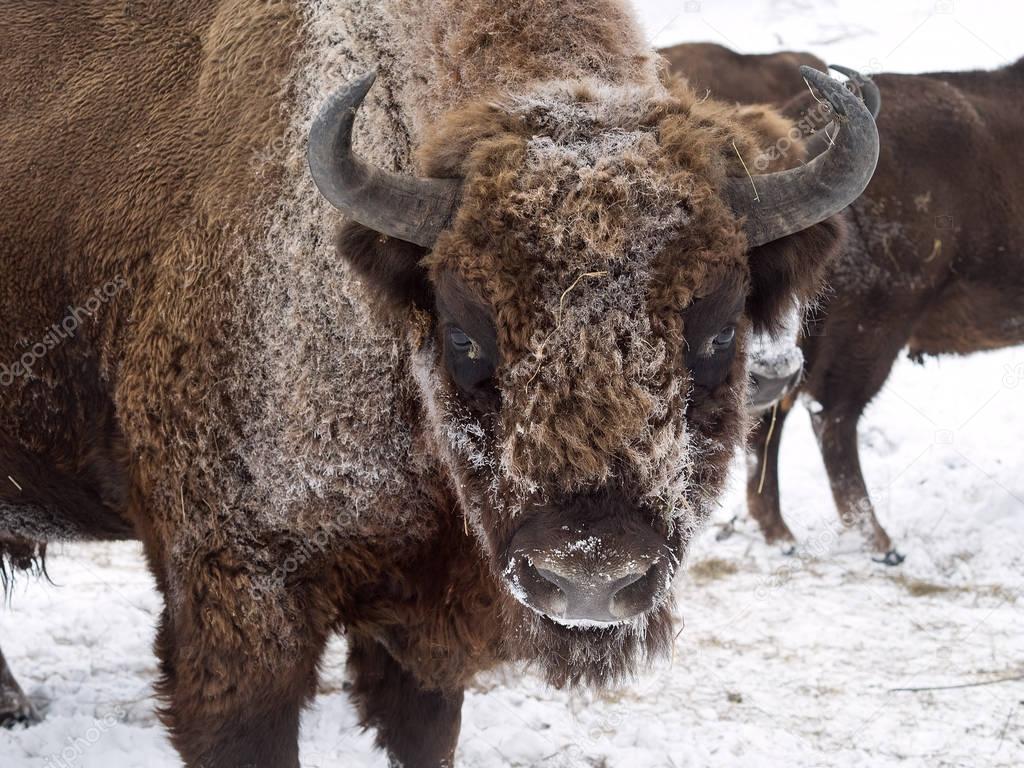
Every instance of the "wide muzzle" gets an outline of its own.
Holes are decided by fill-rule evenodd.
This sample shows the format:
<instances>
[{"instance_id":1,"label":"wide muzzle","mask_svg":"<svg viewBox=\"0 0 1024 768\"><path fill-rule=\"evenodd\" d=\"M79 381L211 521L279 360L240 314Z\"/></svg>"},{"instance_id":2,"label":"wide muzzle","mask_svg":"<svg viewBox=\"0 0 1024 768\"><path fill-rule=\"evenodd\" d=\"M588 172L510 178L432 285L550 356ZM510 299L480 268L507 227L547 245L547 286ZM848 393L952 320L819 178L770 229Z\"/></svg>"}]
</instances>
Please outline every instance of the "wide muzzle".
<instances>
[{"instance_id":1,"label":"wide muzzle","mask_svg":"<svg viewBox=\"0 0 1024 768\"><path fill-rule=\"evenodd\" d=\"M673 571L674 558L665 538L649 525L627 500L602 493L552 506L528 517L516 532L508 549L505 577L514 595L528 607L560 624L589 626L618 624L646 614L663 603Z\"/></svg>"}]
</instances>

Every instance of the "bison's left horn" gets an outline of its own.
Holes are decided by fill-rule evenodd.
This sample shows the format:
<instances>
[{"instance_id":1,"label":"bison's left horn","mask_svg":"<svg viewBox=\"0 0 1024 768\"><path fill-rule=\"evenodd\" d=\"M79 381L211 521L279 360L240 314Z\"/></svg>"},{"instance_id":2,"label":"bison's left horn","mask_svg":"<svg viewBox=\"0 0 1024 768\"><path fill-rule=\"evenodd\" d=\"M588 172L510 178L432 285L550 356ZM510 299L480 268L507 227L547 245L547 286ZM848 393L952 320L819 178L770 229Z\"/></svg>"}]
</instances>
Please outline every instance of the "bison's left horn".
<instances>
[{"instance_id":1,"label":"bison's left horn","mask_svg":"<svg viewBox=\"0 0 1024 768\"><path fill-rule=\"evenodd\" d=\"M371 72L355 80L328 99L315 120L310 131L308 147L308 163L316 186L326 199L348 217L380 233L426 247L432 247L441 231L448 225L458 205L461 183L455 179L421 179L372 167L353 154L351 144L355 115L376 78L376 72Z\"/></svg>"},{"instance_id":2,"label":"bison's left horn","mask_svg":"<svg viewBox=\"0 0 1024 768\"><path fill-rule=\"evenodd\" d=\"M736 215L745 217L745 229L750 247L768 243L811 227L844 209L862 193L871 179L878 160L879 138L873 117L862 101L839 82L809 67L802 66L800 70L805 79L822 93L832 106L839 131L825 151L798 168L750 177L733 177L728 179L724 194Z\"/></svg>"}]
</instances>

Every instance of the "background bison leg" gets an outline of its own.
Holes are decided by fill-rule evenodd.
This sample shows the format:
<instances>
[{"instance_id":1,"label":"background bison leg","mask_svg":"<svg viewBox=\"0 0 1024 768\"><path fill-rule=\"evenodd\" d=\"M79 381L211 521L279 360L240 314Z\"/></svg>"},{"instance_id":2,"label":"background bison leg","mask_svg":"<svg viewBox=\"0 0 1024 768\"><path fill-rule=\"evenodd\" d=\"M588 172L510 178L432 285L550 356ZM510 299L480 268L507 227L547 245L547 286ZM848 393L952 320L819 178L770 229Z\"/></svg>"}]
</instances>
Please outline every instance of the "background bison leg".
<instances>
[{"instance_id":1,"label":"background bison leg","mask_svg":"<svg viewBox=\"0 0 1024 768\"><path fill-rule=\"evenodd\" d=\"M793 406L795 392L788 395L779 402L774 414L771 410L760 417L748 439L747 452L747 469L748 473L747 492L748 512L759 525L768 543L795 541L781 515L778 461L784 423Z\"/></svg>"},{"instance_id":2,"label":"background bison leg","mask_svg":"<svg viewBox=\"0 0 1024 768\"><path fill-rule=\"evenodd\" d=\"M440 768L452 765L460 728L463 691L427 690L387 652L385 648L374 640L350 636L349 641L349 668L353 678L353 698L360 711L363 725L376 727L378 745L387 751L394 765L404 768Z\"/></svg>"},{"instance_id":3,"label":"background bison leg","mask_svg":"<svg viewBox=\"0 0 1024 768\"><path fill-rule=\"evenodd\" d=\"M1 651L0 652L0 727L9 728L19 725L31 725L40 721L39 715L13 676Z\"/></svg>"},{"instance_id":4,"label":"background bison leg","mask_svg":"<svg viewBox=\"0 0 1024 768\"><path fill-rule=\"evenodd\" d=\"M170 590L155 644L162 674L157 691L167 703L162 712L173 743L189 768L299 768L298 735L301 710L316 692L317 664L328 634L317 610L319 595L275 585L260 589L238 555L222 552L195 555L199 567L189 574L177 573L184 580Z\"/></svg>"},{"instance_id":5,"label":"background bison leg","mask_svg":"<svg viewBox=\"0 0 1024 768\"><path fill-rule=\"evenodd\" d=\"M853 414L821 409L811 413L812 424L822 453L833 496L843 525L861 531L867 539L873 549L883 555L882 562L891 565L898 565L904 559L893 548L891 539L878 521L864 480L859 458L857 427L861 410Z\"/></svg>"},{"instance_id":6,"label":"background bison leg","mask_svg":"<svg viewBox=\"0 0 1024 768\"><path fill-rule=\"evenodd\" d=\"M807 404L813 427L823 458L838 513L844 526L861 532L873 550L883 555L882 563L898 565L904 558L893 549L890 537L878 522L863 475L859 458L857 426L863 410L883 386L900 351L908 340L918 309L912 305L891 308L898 314L877 313L868 319L860 308L868 304L863 297L851 296L846 303L832 302L825 318L817 318L803 344L808 374L801 390L810 398ZM842 320L853 317L853 322Z\"/></svg>"}]
</instances>

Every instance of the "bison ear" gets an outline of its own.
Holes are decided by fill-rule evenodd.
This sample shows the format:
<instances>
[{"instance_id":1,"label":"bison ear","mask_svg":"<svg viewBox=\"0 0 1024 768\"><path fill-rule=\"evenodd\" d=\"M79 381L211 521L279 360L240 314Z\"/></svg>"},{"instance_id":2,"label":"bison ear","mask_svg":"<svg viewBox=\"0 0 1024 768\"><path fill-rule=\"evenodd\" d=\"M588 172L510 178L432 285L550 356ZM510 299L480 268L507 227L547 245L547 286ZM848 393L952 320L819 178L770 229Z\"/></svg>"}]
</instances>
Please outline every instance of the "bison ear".
<instances>
[{"instance_id":1,"label":"bison ear","mask_svg":"<svg viewBox=\"0 0 1024 768\"><path fill-rule=\"evenodd\" d=\"M411 306L428 310L433 307L432 292L425 268L421 265L421 261L428 252L426 248L387 236L354 222L347 222L339 228L336 241L338 254L352 266L356 274L387 309L403 311Z\"/></svg>"},{"instance_id":2,"label":"bison ear","mask_svg":"<svg viewBox=\"0 0 1024 768\"><path fill-rule=\"evenodd\" d=\"M805 306L816 298L824 287L827 274L843 243L845 230L842 214L800 232L752 249L749 254L749 267L751 278L751 288L747 302L747 312L757 331L775 333L779 331L788 311L794 304Z\"/></svg>"}]
</instances>

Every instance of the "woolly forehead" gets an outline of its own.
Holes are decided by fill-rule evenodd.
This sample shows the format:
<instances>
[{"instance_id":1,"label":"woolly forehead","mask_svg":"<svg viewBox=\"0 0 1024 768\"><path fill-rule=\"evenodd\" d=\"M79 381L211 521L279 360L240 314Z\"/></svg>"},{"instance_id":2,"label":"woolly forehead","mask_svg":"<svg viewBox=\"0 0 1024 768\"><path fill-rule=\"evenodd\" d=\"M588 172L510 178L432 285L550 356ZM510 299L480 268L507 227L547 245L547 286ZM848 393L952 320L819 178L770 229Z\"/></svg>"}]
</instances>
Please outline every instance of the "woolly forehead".
<instances>
[{"instance_id":1,"label":"woolly forehead","mask_svg":"<svg viewBox=\"0 0 1024 768\"><path fill-rule=\"evenodd\" d=\"M695 172L678 137L691 122L679 103L643 101L619 91L601 100L580 100L578 91L556 90L474 114L477 125L455 122L463 138L474 135L476 143L464 148L464 195L454 226L438 242L427 262L445 301L446 287L457 281L492 314L502 361L498 377L504 397L501 463L505 475L525 488L556 482L564 491L603 484L624 461L644 494L676 499L684 492L689 474L684 407L688 381L683 369L683 311L694 297L726 290L731 308L745 281L744 240L704 173Z\"/></svg>"},{"instance_id":2,"label":"woolly forehead","mask_svg":"<svg viewBox=\"0 0 1024 768\"><path fill-rule=\"evenodd\" d=\"M526 96L469 108L450 117L421 153L431 175L459 175L465 179L463 201L453 227L441 237L426 264L434 275L455 274L495 312L502 349L516 356L536 346L530 337L548 323L542 318L590 323L620 315L637 320L663 309L679 309L745 271L743 238L713 185L725 175L725 164L718 147L723 135L707 117L693 118L686 99L670 98L660 89L615 88L555 83Z\"/></svg>"}]
</instances>

